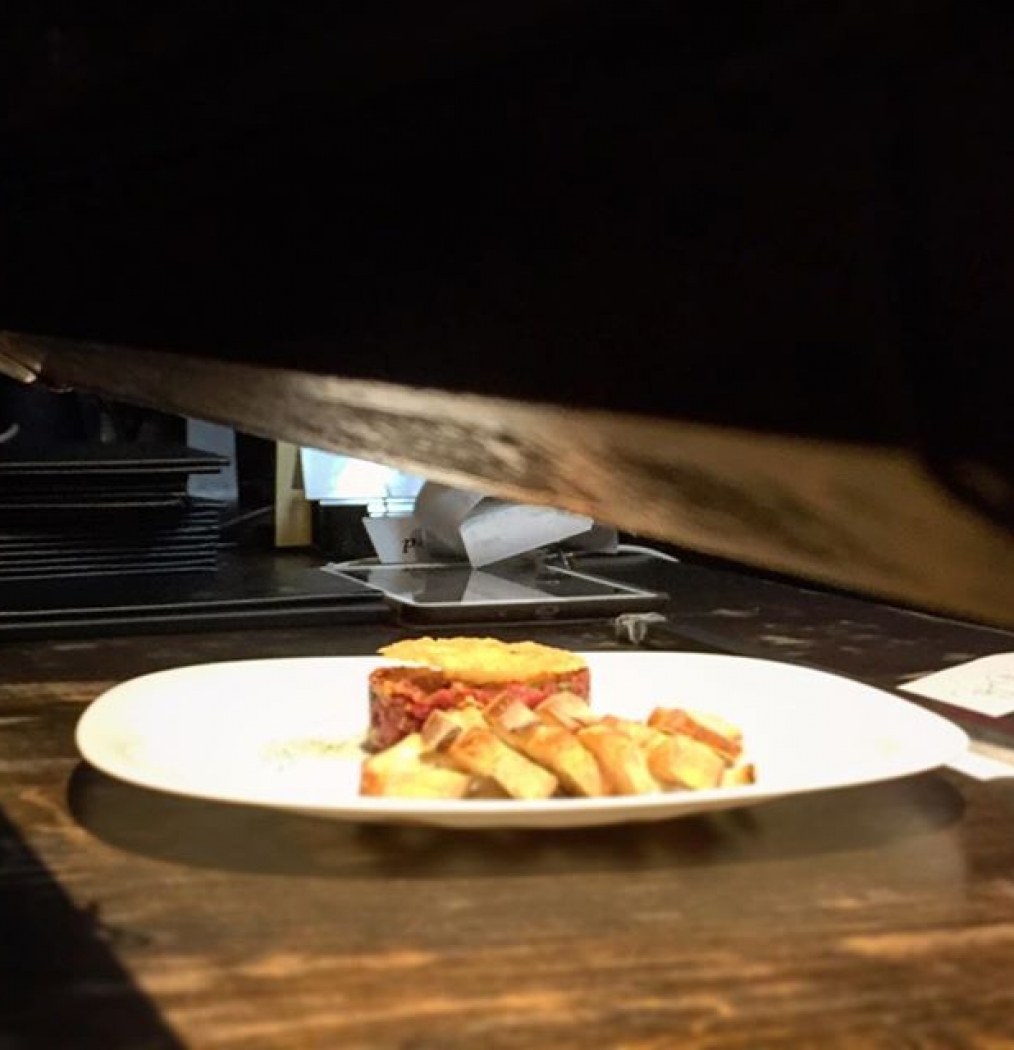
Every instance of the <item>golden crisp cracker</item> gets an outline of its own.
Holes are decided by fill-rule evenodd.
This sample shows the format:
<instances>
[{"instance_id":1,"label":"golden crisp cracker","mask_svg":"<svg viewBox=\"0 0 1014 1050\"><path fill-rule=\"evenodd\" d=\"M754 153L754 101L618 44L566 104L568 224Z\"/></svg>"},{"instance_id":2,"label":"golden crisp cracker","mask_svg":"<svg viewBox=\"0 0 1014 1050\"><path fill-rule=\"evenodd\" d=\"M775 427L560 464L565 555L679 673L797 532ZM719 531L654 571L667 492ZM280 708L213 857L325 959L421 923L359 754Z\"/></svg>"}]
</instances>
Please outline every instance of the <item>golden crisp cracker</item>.
<instances>
[{"instance_id":1,"label":"golden crisp cracker","mask_svg":"<svg viewBox=\"0 0 1014 1050\"><path fill-rule=\"evenodd\" d=\"M439 669L451 679L476 684L489 684L536 680L546 677L565 675L583 670L587 667L585 660L577 654L531 641L506 642L490 637L460 637L442 638L423 637L399 641L381 648L378 653L389 658Z\"/></svg>"}]
</instances>

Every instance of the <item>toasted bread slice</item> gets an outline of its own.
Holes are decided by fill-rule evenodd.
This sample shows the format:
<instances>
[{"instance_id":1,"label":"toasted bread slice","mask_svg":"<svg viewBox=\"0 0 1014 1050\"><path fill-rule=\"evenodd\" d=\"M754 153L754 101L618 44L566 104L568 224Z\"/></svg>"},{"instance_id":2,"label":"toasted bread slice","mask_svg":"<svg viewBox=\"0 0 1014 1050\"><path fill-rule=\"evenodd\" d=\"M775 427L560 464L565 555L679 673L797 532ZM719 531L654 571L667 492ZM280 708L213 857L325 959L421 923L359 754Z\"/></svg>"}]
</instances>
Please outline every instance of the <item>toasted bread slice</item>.
<instances>
[{"instance_id":1,"label":"toasted bread slice","mask_svg":"<svg viewBox=\"0 0 1014 1050\"><path fill-rule=\"evenodd\" d=\"M477 704L470 703L446 710L442 713L462 728L483 727L486 723L481 709Z\"/></svg>"},{"instance_id":2,"label":"toasted bread slice","mask_svg":"<svg viewBox=\"0 0 1014 1050\"><path fill-rule=\"evenodd\" d=\"M516 745L530 758L551 770L560 782L566 792L574 796L595 797L609 794L609 789L598 760L592 752L584 746L575 734L559 727L543 725L533 725L518 731L514 734Z\"/></svg>"},{"instance_id":3,"label":"toasted bread slice","mask_svg":"<svg viewBox=\"0 0 1014 1050\"><path fill-rule=\"evenodd\" d=\"M711 713L691 709L686 712L694 721L696 728L693 735L722 753L732 761L740 757L743 750L743 737L742 730L725 719Z\"/></svg>"},{"instance_id":4,"label":"toasted bread slice","mask_svg":"<svg viewBox=\"0 0 1014 1050\"><path fill-rule=\"evenodd\" d=\"M443 751L464 729L459 721L451 717L444 710L434 710L427 718L420 730L424 751Z\"/></svg>"},{"instance_id":5,"label":"toasted bread slice","mask_svg":"<svg viewBox=\"0 0 1014 1050\"><path fill-rule=\"evenodd\" d=\"M650 771L644 753L640 747L627 733L605 725L593 725L577 731L577 739L594 755L611 794L644 794L661 790L661 784Z\"/></svg>"},{"instance_id":6,"label":"toasted bread slice","mask_svg":"<svg viewBox=\"0 0 1014 1050\"><path fill-rule=\"evenodd\" d=\"M365 760L361 767L360 790L362 795L414 798L464 798L477 792L472 776L443 762L439 757L425 754L421 735L417 733L406 737L396 745Z\"/></svg>"},{"instance_id":7,"label":"toasted bread slice","mask_svg":"<svg viewBox=\"0 0 1014 1050\"><path fill-rule=\"evenodd\" d=\"M648 747L647 760L652 773L667 785L694 790L710 789L720 786L727 767L725 759L707 745L689 736L659 733L660 739Z\"/></svg>"},{"instance_id":8,"label":"toasted bread slice","mask_svg":"<svg viewBox=\"0 0 1014 1050\"><path fill-rule=\"evenodd\" d=\"M531 799L545 799L556 793L559 785L555 776L500 740L490 728L473 727L465 729L448 744L445 754L463 772L492 779L512 798Z\"/></svg>"},{"instance_id":9,"label":"toasted bread slice","mask_svg":"<svg viewBox=\"0 0 1014 1050\"><path fill-rule=\"evenodd\" d=\"M573 731L592 725L599 720L599 716L595 713L585 700L572 693L566 692L559 692L551 695L545 699L534 708L536 715L547 724Z\"/></svg>"},{"instance_id":10,"label":"toasted bread slice","mask_svg":"<svg viewBox=\"0 0 1014 1050\"><path fill-rule=\"evenodd\" d=\"M668 733L689 736L707 745L724 757L730 763L735 762L742 753L742 735L739 729L718 717L680 709L656 708L648 718L648 725Z\"/></svg>"},{"instance_id":11,"label":"toasted bread slice","mask_svg":"<svg viewBox=\"0 0 1014 1050\"><path fill-rule=\"evenodd\" d=\"M726 787L750 785L756 783L756 770L753 762L727 768L723 773L720 786Z\"/></svg>"},{"instance_id":12,"label":"toasted bread slice","mask_svg":"<svg viewBox=\"0 0 1014 1050\"><path fill-rule=\"evenodd\" d=\"M486 723L495 728L501 727L508 730L518 729L524 726L543 723L528 705L508 694L497 698L485 706L482 710L482 717Z\"/></svg>"},{"instance_id":13,"label":"toasted bread slice","mask_svg":"<svg viewBox=\"0 0 1014 1050\"><path fill-rule=\"evenodd\" d=\"M649 771L662 784L671 787L699 789L718 786L727 764L724 758L703 744L688 736L667 733L646 724L609 715L603 718L603 723L625 734L639 746L645 756Z\"/></svg>"},{"instance_id":14,"label":"toasted bread slice","mask_svg":"<svg viewBox=\"0 0 1014 1050\"><path fill-rule=\"evenodd\" d=\"M456 709L435 709L429 715L420 730L424 750L441 752L446 750L452 740L469 727L484 727L486 724L482 714L476 706L467 705Z\"/></svg>"},{"instance_id":15,"label":"toasted bread slice","mask_svg":"<svg viewBox=\"0 0 1014 1050\"><path fill-rule=\"evenodd\" d=\"M664 734L659 730L637 721L630 719L626 719L610 714L602 717L600 724L616 730L629 737L644 750L664 738Z\"/></svg>"},{"instance_id":16,"label":"toasted bread slice","mask_svg":"<svg viewBox=\"0 0 1014 1050\"><path fill-rule=\"evenodd\" d=\"M511 796L494 780L487 777L472 777L468 797L470 799L508 800Z\"/></svg>"},{"instance_id":17,"label":"toasted bread slice","mask_svg":"<svg viewBox=\"0 0 1014 1050\"><path fill-rule=\"evenodd\" d=\"M552 772L568 794L589 797L600 796L608 793L603 775L596 759L580 742L574 734L558 726L545 724L519 701L496 702L484 711L487 720L501 740Z\"/></svg>"}]
</instances>

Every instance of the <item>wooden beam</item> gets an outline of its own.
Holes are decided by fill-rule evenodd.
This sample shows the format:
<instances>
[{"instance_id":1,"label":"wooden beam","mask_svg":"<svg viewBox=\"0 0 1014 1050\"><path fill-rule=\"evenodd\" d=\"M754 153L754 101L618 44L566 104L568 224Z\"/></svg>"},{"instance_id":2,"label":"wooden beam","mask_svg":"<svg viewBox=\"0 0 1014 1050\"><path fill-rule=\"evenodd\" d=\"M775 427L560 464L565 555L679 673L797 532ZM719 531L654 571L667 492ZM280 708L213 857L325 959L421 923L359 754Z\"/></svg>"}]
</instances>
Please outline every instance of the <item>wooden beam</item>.
<instances>
[{"instance_id":1,"label":"wooden beam","mask_svg":"<svg viewBox=\"0 0 1014 1050\"><path fill-rule=\"evenodd\" d=\"M842 443L713 426L689 421L519 401L235 363L162 352L0 333L0 350L45 381L167 411L228 424L250 434L363 457L453 485L479 489L498 496L575 510L621 529L748 565L980 622L1014 627L1014 537L974 512L934 479L917 455L907 448Z\"/></svg>"}]
</instances>

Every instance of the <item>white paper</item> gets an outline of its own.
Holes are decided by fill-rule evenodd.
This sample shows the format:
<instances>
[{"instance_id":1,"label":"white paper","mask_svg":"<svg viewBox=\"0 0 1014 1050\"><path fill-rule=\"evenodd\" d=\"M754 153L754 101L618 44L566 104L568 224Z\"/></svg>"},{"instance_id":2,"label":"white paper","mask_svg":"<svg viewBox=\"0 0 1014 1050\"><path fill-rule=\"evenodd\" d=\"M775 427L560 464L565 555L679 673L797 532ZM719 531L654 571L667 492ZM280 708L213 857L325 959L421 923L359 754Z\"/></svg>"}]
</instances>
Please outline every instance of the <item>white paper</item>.
<instances>
[{"instance_id":1,"label":"white paper","mask_svg":"<svg viewBox=\"0 0 1014 1050\"><path fill-rule=\"evenodd\" d=\"M519 554L545 547L590 530L593 524L592 518L546 507L525 505L490 499L477 506L460 525L461 539L470 564L477 566L488 565Z\"/></svg>"},{"instance_id":2,"label":"white paper","mask_svg":"<svg viewBox=\"0 0 1014 1050\"><path fill-rule=\"evenodd\" d=\"M461 539L460 528L467 515L484 500L485 496L481 493L455 488L427 480L417 495L413 512L423 527L427 546L436 553L441 553L463 557L465 552Z\"/></svg>"},{"instance_id":3,"label":"white paper","mask_svg":"<svg viewBox=\"0 0 1014 1050\"><path fill-rule=\"evenodd\" d=\"M414 512L424 528L425 544L432 553L466 559L474 566L487 565L588 532L594 525L594 519L553 508L505 501L476 492L458 489L427 480L416 498Z\"/></svg>"},{"instance_id":4,"label":"white paper","mask_svg":"<svg viewBox=\"0 0 1014 1050\"><path fill-rule=\"evenodd\" d=\"M989 716L1000 717L1014 712L1014 653L1003 653L984 657L940 671L901 685L899 689Z\"/></svg>"},{"instance_id":5,"label":"white paper","mask_svg":"<svg viewBox=\"0 0 1014 1050\"><path fill-rule=\"evenodd\" d=\"M427 560L428 556L424 542L422 526L415 515L396 515L380 517L365 517L363 522L372 544L381 562L390 564L413 563Z\"/></svg>"}]
</instances>

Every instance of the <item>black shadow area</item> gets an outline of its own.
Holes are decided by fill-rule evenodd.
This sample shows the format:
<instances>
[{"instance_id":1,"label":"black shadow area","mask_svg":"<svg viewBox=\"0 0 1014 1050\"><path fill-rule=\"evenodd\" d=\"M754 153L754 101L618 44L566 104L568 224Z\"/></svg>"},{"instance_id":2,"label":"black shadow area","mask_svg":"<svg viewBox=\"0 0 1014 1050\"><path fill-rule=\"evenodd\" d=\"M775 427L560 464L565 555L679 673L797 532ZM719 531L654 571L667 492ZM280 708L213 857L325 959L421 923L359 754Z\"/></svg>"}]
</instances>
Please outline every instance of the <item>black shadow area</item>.
<instances>
[{"instance_id":1,"label":"black shadow area","mask_svg":"<svg viewBox=\"0 0 1014 1050\"><path fill-rule=\"evenodd\" d=\"M136 985L118 961L97 913L76 907L41 860L28 846L0 809L0 1050L29 1050L38 1047L74 1050L173 1050L184 1046L163 1021L153 1003Z\"/></svg>"},{"instance_id":2,"label":"black shadow area","mask_svg":"<svg viewBox=\"0 0 1014 1050\"><path fill-rule=\"evenodd\" d=\"M821 856L877 850L886 844L918 840L933 831L946 836L965 810L962 795L939 776L927 775L858 788L819 792L742 808L654 823L576 829L463 831L427 827L346 823L263 807L219 803L156 792L115 780L81 762L68 785L68 806L75 819L95 837L126 852L189 866L251 873L302 876L427 878L445 876L489 877L604 872L628 872L777 861L818 861Z\"/></svg>"}]
</instances>

